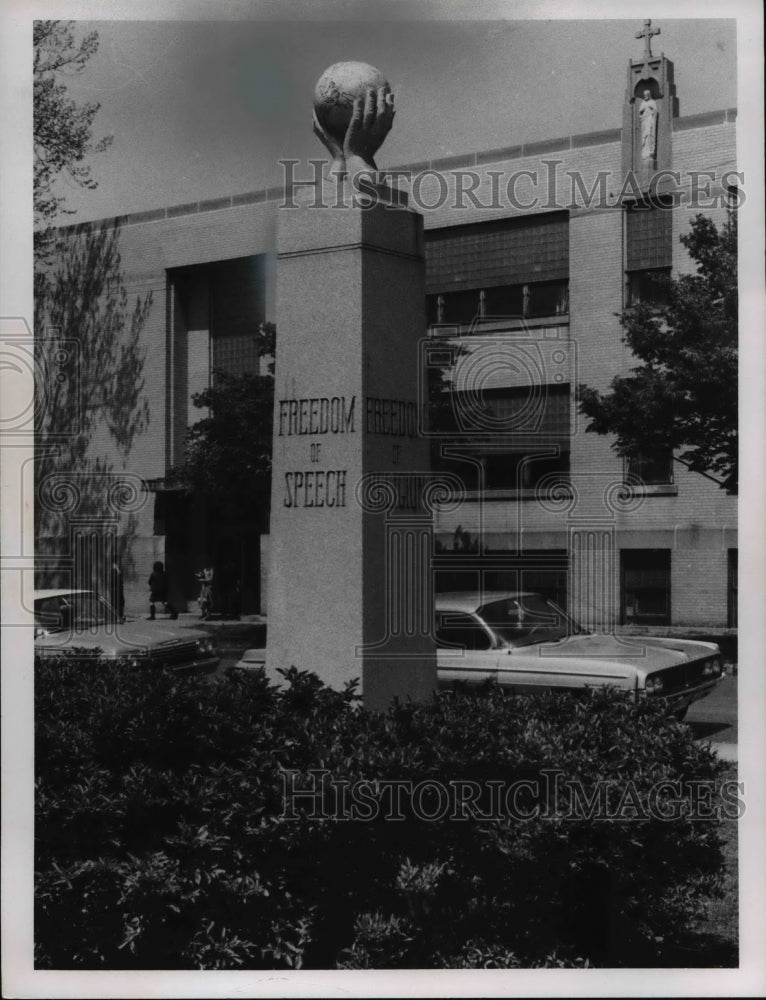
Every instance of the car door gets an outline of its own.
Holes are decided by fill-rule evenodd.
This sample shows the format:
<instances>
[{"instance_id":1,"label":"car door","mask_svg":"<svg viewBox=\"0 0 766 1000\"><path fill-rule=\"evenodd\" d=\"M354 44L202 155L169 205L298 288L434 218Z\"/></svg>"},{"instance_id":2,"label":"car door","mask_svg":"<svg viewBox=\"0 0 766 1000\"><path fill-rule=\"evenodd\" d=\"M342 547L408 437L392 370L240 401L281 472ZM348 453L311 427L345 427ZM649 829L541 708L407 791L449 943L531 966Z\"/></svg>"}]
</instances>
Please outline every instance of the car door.
<instances>
[{"instance_id":1,"label":"car door","mask_svg":"<svg viewBox=\"0 0 766 1000\"><path fill-rule=\"evenodd\" d=\"M435 636L437 648L438 682L440 687L449 687L456 683L479 684L489 680L493 681L497 679L499 652L494 646L491 634L480 620L471 614L455 611L437 611Z\"/></svg>"}]
</instances>

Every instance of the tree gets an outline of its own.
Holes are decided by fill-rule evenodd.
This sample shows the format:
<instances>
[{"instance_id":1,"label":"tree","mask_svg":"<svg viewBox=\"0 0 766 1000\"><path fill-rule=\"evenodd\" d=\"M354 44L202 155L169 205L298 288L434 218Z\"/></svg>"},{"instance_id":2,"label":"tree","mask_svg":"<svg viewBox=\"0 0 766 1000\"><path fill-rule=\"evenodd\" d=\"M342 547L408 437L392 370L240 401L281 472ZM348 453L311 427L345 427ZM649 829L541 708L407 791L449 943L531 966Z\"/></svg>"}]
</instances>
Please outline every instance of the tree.
<instances>
[{"instance_id":1,"label":"tree","mask_svg":"<svg viewBox=\"0 0 766 1000\"><path fill-rule=\"evenodd\" d=\"M628 375L614 377L606 394L582 384L579 389L581 412L590 419L587 431L617 436L612 446L621 457L671 454L686 467L715 481L730 493L736 493L738 481L737 392L737 223L733 211L720 229L708 218L699 214L692 220L690 232L679 237L697 266L697 273L667 280L663 305L635 304L620 315L625 341L640 362Z\"/></svg>"},{"instance_id":2,"label":"tree","mask_svg":"<svg viewBox=\"0 0 766 1000\"><path fill-rule=\"evenodd\" d=\"M65 198L55 192L55 182L62 174L78 185L90 189L98 186L85 159L89 154L103 151L111 144L112 136L106 136L95 142L92 134L93 122L100 106L98 102L88 102L78 105L68 94L64 77L71 77L81 72L98 47L98 34L93 30L78 43L72 21L35 21L33 32L34 51L33 78L34 209L37 233L36 248L41 255L49 248L50 223L59 213L73 214L62 207Z\"/></svg>"},{"instance_id":3,"label":"tree","mask_svg":"<svg viewBox=\"0 0 766 1000\"><path fill-rule=\"evenodd\" d=\"M91 130L100 105L96 102L77 103L68 93L66 80L80 73L98 49L98 33L90 32L78 42L72 21L39 21L34 23L33 110L35 253L36 446L35 450L37 585L105 586L110 577L110 560L121 553L109 548L119 523L121 549L127 550L136 526L134 495L137 477L124 471L134 440L148 428L150 416L143 375L147 351L142 334L152 306L152 293L142 296L127 289L122 272L119 222L91 223L64 231L52 228L59 214L72 214L55 188L60 178L90 190L97 186L85 157L108 148L111 136L95 141ZM92 550L75 568L76 580L67 577L67 565L76 545ZM88 522L93 530L83 530L77 541L75 521Z\"/></svg>"},{"instance_id":4,"label":"tree","mask_svg":"<svg viewBox=\"0 0 766 1000\"><path fill-rule=\"evenodd\" d=\"M131 479L124 471L135 440L149 427L150 413L145 391L144 369L147 350L142 334L152 307L152 292L142 295L127 290L122 272L119 221L85 224L54 239L55 259L35 274L36 430L35 465L36 489L35 521L38 556L64 555L67 550L70 523L63 497L70 491L75 499L77 517L102 520L115 514L114 500ZM41 560L37 586L65 585L67 578L47 577ZM123 537L129 538L135 526L132 514L122 526ZM95 581L79 580L79 584L95 585Z\"/></svg>"},{"instance_id":5,"label":"tree","mask_svg":"<svg viewBox=\"0 0 766 1000\"><path fill-rule=\"evenodd\" d=\"M173 477L187 485L191 490L205 498L218 523L243 521L254 522L262 532L268 529L270 493L274 386L272 359L267 375L251 374L234 375L216 370L212 385L193 396L193 405L210 413L190 427L184 463L173 471ZM256 336L259 357L273 358L275 347L275 325L262 322Z\"/></svg>"}]
</instances>

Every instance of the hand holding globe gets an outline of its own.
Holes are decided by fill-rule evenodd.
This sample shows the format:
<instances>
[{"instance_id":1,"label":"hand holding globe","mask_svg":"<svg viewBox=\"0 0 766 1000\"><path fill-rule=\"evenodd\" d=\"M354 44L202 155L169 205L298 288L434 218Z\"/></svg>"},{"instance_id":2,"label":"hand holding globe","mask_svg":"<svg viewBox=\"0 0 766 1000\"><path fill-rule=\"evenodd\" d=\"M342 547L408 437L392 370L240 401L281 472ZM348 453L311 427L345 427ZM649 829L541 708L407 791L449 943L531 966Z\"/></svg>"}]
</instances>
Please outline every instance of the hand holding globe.
<instances>
[{"instance_id":1,"label":"hand holding globe","mask_svg":"<svg viewBox=\"0 0 766 1000\"><path fill-rule=\"evenodd\" d=\"M333 157L331 170L341 176L361 170L378 170L373 158L392 126L394 114L393 97L388 82L378 70L368 64L355 62L333 64L322 74L315 88L313 123L314 132Z\"/></svg>"}]
</instances>

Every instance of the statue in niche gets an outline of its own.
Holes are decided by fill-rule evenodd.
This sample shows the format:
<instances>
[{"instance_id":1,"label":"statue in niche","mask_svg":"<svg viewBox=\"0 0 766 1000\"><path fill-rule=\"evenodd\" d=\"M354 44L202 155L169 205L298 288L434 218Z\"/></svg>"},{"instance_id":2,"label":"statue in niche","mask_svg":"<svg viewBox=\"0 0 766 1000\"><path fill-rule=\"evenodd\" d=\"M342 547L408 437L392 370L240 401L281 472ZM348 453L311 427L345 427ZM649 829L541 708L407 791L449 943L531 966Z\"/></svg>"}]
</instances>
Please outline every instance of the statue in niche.
<instances>
[{"instance_id":1,"label":"statue in niche","mask_svg":"<svg viewBox=\"0 0 766 1000\"><path fill-rule=\"evenodd\" d=\"M658 111L657 104L652 98L649 89L644 89L643 98L639 104L638 113L641 131L641 159L646 160L653 160L655 155Z\"/></svg>"}]
</instances>

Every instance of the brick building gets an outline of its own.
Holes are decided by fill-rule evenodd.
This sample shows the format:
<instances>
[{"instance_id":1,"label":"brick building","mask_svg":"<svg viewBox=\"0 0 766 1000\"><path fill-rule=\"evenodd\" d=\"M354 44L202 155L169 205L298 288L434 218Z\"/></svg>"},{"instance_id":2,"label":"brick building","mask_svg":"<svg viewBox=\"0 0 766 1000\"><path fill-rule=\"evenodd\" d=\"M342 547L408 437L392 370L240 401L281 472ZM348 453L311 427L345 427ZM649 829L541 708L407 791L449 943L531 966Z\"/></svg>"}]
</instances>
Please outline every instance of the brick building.
<instances>
[{"instance_id":1,"label":"brick building","mask_svg":"<svg viewBox=\"0 0 766 1000\"><path fill-rule=\"evenodd\" d=\"M433 441L435 463L459 477L462 487L436 514L436 587L523 586L552 593L593 624L718 627L736 624L736 505L723 489L666 456L639 456L627 463L615 455L607 438L585 433L573 393L580 381L602 390L632 366L616 316L629 302L658 293L652 277L693 270L679 238L700 210L722 223L735 186L736 112L727 108L681 117L670 60L652 55L647 46L643 59L629 61L622 120L608 121L609 129L409 165L410 204L424 212L429 328L422 333L423 380L431 366L452 365L454 425ZM111 527L124 565L128 609L145 604L145 579L155 558L166 561L182 600L197 596L192 572L212 557L237 560L245 610L265 610L264 563L268 540L243 525L216 525L216 553L210 553L210 529L203 506L166 478L182 456L187 427L201 414L191 406L191 395L208 385L216 368L238 373L258 368L251 335L261 321L275 320L276 224L291 199L291 189L280 187L126 216L120 220L121 268L129 300L152 293L140 334L142 394L149 415L110 474L138 476L146 484L128 512L116 509ZM109 438L93 435L91 456L109 452ZM56 553L78 549L69 537ZM72 240L88 227L71 227Z\"/></svg>"}]
</instances>

